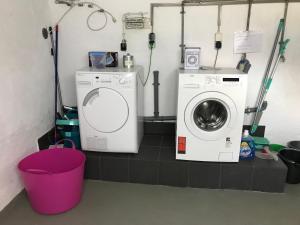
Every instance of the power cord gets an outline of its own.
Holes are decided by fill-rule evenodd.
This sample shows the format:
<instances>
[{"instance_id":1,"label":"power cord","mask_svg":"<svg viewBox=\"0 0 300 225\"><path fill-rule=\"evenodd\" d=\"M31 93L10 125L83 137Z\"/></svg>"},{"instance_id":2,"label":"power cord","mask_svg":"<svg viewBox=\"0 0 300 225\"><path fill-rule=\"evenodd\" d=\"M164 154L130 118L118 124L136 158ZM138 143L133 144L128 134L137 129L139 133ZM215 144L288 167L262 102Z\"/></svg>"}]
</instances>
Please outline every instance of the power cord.
<instances>
[{"instance_id":1,"label":"power cord","mask_svg":"<svg viewBox=\"0 0 300 225\"><path fill-rule=\"evenodd\" d=\"M221 30L221 21L222 23L221 19L222 5L218 5L218 17L217 24L218 28L216 33L215 34L215 44L216 54L214 63L213 67L215 70L217 62L219 53L219 51L222 47L222 34L220 30Z\"/></svg>"},{"instance_id":2,"label":"power cord","mask_svg":"<svg viewBox=\"0 0 300 225\"><path fill-rule=\"evenodd\" d=\"M152 32L149 34L148 39L148 45L150 50L149 61L148 71L147 76L145 81L142 81L141 76L140 79L142 83L143 87L145 87L148 81L150 74L151 70L152 62L153 49L155 48L156 42L156 36L154 32L153 33L153 29Z\"/></svg>"},{"instance_id":3,"label":"power cord","mask_svg":"<svg viewBox=\"0 0 300 225\"><path fill-rule=\"evenodd\" d=\"M150 49L149 63L148 72L145 82L143 84L144 88L145 87L148 81L150 75L152 62L152 58L153 48Z\"/></svg>"},{"instance_id":4,"label":"power cord","mask_svg":"<svg viewBox=\"0 0 300 225\"><path fill-rule=\"evenodd\" d=\"M216 66L219 53L219 49L218 50L217 48L216 53L213 69L214 68L215 70Z\"/></svg>"}]
</instances>

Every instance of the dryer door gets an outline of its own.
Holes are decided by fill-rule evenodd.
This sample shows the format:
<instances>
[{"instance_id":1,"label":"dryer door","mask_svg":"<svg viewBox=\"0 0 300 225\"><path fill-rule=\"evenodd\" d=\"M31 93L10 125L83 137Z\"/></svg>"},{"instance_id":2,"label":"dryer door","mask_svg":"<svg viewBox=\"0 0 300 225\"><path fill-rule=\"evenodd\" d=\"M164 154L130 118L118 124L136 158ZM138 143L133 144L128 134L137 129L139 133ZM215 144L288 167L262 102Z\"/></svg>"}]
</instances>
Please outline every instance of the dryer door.
<instances>
[{"instance_id":1,"label":"dryer door","mask_svg":"<svg viewBox=\"0 0 300 225\"><path fill-rule=\"evenodd\" d=\"M187 105L185 111L185 123L189 131L195 136L203 140L212 141L220 139L225 137L231 127L232 128L235 124L237 116L237 110L235 105L232 99L226 95L222 93L218 92L205 92L194 97Z\"/></svg>"},{"instance_id":2,"label":"dryer door","mask_svg":"<svg viewBox=\"0 0 300 225\"><path fill-rule=\"evenodd\" d=\"M97 88L88 93L85 98L83 102L82 109L84 117L89 125L96 130L100 132L107 133L112 133L117 131L121 129L126 123L128 119L129 115L129 109L128 104L126 100L120 93L115 90L108 88Z\"/></svg>"}]
</instances>

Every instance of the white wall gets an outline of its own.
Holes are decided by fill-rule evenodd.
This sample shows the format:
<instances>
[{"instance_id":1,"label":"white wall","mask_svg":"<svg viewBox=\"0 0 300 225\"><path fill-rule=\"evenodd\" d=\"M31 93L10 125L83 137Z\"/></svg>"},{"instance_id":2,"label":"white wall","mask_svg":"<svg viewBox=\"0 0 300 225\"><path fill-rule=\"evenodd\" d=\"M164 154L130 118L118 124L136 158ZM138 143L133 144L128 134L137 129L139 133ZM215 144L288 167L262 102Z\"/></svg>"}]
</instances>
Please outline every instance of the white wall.
<instances>
[{"instance_id":1,"label":"white wall","mask_svg":"<svg viewBox=\"0 0 300 225\"><path fill-rule=\"evenodd\" d=\"M41 37L41 28L49 23L49 7L47 1L35 0L11 0L2 2L0 9L0 31L1 35L0 48L0 144L0 211L22 188L16 167L19 160L25 156L37 150L37 139L52 127L53 111L53 66L49 52L49 43Z\"/></svg>"},{"instance_id":2,"label":"white wall","mask_svg":"<svg viewBox=\"0 0 300 225\"><path fill-rule=\"evenodd\" d=\"M100 32L90 32L86 26L86 18L89 13L88 9L77 8L69 14L61 24L60 61L60 72L62 80L63 96L65 103L72 105L76 105L76 98L74 78L74 72L78 69L87 65L87 52L91 50L118 51L121 39L121 18L123 13L130 12L150 11L150 0L135 0L125 1L121 0L107 1L96 0L102 7L112 12L118 19L118 23L113 25L110 20L106 29ZM300 47L299 40L300 32L299 28L300 12L300 4L290 4L286 35L292 39L287 51L287 62L279 67L272 87L268 97L269 106L261 122L267 126L267 135L273 142L284 143L292 139L300 139L300 119L299 115L300 107L298 99L300 95L300 89L297 85L300 81L299 71ZM157 46L153 54L153 70L160 70L160 115L175 115L176 89L176 71L179 66L180 56L180 8L157 8L155 12L155 26L154 30L157 35ZM273 42L278 23L283 14L284 4L262 4L253 6L253 14L250 28L264 32L264 44L262 53L248 55L253 66L249 75L249 90L247 105L254 106L266 64ZM202 65L212 65L215 56L214 43L214 35L216 31L217 9L215 5L205 7L191 7L186 9L186 42L192 46L197 45L202 46ZM233 32L245 29L247 6L224 6L223 11L223 19L222 30L224 34L224 46L219 56L218 66L235 67L241 56L233 54ZM127 36L129 52L134 55L137 63L147 68L149 51L147 47L147 38L149 30L142 31L128 31ZM152 73L145 91L145 115L150 117L153 113L153 102ZM55 5L53 0L49 0L52 11L53 21L57 20L64 11L67 6ZM171 0L162 0L158 2L179 2ZM251 119L247 116L244 123L249 123Z\"/></svg>"}]
</instances>

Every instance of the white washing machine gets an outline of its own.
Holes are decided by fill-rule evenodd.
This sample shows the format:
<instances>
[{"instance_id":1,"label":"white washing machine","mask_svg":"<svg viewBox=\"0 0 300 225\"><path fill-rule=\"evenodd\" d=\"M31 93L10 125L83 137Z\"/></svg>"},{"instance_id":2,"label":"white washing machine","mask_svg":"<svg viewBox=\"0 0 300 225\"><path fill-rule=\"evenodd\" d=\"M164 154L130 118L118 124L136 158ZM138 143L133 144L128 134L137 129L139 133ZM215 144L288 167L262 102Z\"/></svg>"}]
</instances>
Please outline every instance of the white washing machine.
<instances>
[{"instance_id":1,"label":"white washing machine","mask_svg":"<svg viewBox=\"0 0 300 225\"><path fill-rule=\"evenodd\" d=\"M141 81L143 78L143 69L139 65L131 69L121 68L114 68L98 69L88 68L76 72L77 103L79 115L81 143L83 149L89 151L131 153L137 153L143 136L143 87Z\"/></svg>"},{"instance_id":2,"label":"white washing machine","mask_svg":"<svg viewBox=\"0 0 300 225\"><path fill-rule=\"evenodd\" d=\"M214 70L203 70L187 71L183 70L179 71L179 78L177 116L177 132L176 159L183 160L222 162L238 162L242 132L247 89L247 75L235 69L218 69Z\"/></svg>"}]
</instances>

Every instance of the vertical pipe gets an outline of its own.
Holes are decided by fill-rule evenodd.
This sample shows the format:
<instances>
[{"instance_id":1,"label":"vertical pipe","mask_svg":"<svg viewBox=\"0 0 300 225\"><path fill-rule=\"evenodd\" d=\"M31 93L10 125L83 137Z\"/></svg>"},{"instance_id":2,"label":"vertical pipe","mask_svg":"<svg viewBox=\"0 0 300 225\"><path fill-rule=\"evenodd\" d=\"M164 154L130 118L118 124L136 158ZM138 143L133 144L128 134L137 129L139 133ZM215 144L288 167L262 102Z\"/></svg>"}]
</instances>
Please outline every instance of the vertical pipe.
<instances>
[{"instance_id":1,"label":"vertical pipe","mask_svg":"<svg viewBox=\"0 0 300 225\"><path fill-rule=\"evenodd\" d=\"M184 1L182 1L181 8L181 13L180 11L181 15L181 46L180 44L181 50L181 63L184 64L185 58L184 53L185 49L185 45L184 36L185 29L184 25L185 25L184 15L185 17L184 13L185 15Z\"/></svg>"},{"instance_id":2,"label":"vertical pipe","mask_svg":"<svg viewBox=\"0 0 300 225\"><path fill-rule=\"evenodd\" d=\"M250 25L251 16L252 8L253 0L249 0L249 1L248 5L249 3L248 10L247 20L246 27L246 31L249 31Z\"/></svg>"},{"instance_id":3,"label":"vertical pipe","mask_svg":"<svg viewBox=\"0 0 300 225\"><path fill-rule=\"evenodd\" d=\"M154 116L155 118L159 117L159 87L160 83L159 82L159 71L153 71L154 79L154 84L153 82L154 90Z\"/></svg>"},{"instance_id":4,"label":"vertical pipe","mask_svg":"<svg viewBox=\"0 0 300 225\"><path fill-rule=\"evenodd\" d=\"M151 31L153 34L154 26L154 6L152 2L151 6L150 15L151 19L150 17L151 27Z\"/></svg>"}]
</instances>

